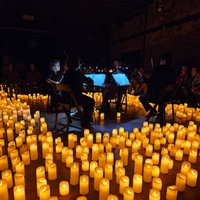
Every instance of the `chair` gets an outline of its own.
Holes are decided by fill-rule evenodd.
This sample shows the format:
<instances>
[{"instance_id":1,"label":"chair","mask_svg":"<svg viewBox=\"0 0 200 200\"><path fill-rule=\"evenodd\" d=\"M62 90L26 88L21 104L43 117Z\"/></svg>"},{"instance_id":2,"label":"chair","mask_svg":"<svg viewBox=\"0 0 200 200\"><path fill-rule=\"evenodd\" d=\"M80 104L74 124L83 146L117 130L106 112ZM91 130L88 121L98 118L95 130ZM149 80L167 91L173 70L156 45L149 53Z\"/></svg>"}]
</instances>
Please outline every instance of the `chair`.
<instances>
[{"instance_id":1,"label":"chair","mask_svg":"<svg viewBox=\"0 0 200 200\"><path fill-rule=\"evenodd\" d=\"M55 110L55 117L54 130L61 131L66 128L66 132L70 131L69 130L69 126L74 127L80 129L82 129L82 127L80 127L72 125L72 119L74 119L81 120L82 112L82 111L77 101L73 91L70 85L60 84L56 84L55 87L56 93L58 100ZM66 123L60 122L58 120L59 109L60 107L64 110L67 116L67 120ZM60 102L59 94L60 92L63 94L65 94L67 96L66 103L64 102ZM75 107L77 111L77 116L75 117L71 116L71 110L74 106ZM57 125L62 126L62 128L61 129L57 129Z\"/></svg>"},{"instance_id":2,"label":"chair","mask_svg":"<svg viewBox=\"0 0 200 200\"><path fill-rule=\"evenodd\" d=\"M176 95L178 88L176 84L169 84L165 86L164 87L161 92L154 105L155 106L153 106L151 111L156 110L156 108L164 98L169 97L164 103L164 107L166 107L167 104L172 104L172 121L173 123L175 119L174 106L175 102L176 104L177 98L176 100ZM146 118L146 121L150 121L148 120L152 117L150 116ZM164 116L164 121L166 120L165 111L163 114L164 115L163 118ZM170 95L170 97L168 96L166 95Z\"/></svg>"}]
</instances>

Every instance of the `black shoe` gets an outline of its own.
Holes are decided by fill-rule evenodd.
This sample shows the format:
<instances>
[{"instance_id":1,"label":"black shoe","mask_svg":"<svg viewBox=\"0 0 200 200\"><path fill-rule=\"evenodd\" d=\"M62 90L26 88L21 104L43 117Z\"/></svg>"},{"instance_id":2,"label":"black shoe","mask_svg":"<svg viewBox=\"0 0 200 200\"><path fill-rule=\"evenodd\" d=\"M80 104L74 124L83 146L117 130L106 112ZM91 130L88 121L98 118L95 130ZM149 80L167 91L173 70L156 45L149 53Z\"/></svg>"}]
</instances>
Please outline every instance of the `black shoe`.
<instances>
[{"instance_id":1,"label":"black shoe","mask_svg":"<svg viewBox=\"0 0 200 200\"><path fill-rule=\"evenodd\" d=\"M158 112L154 109L152 109L146 117L146 119L149 119L154 116L158 115Z\"/></svg>"}]
</instances>

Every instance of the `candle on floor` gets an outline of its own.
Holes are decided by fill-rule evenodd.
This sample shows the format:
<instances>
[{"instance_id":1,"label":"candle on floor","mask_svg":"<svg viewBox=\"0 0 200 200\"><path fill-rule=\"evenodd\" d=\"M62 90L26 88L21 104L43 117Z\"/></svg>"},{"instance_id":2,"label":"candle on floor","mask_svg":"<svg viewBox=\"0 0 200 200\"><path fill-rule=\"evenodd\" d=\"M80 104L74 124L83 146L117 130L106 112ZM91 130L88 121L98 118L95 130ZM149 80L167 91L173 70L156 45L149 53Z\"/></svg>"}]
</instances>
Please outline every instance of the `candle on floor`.
<instances>
[{"instance_id":1,"label":"candle on floor","mask_svg":"<svg viewBox=\"0 0 200 200\"><path fill-rule=\"evenodd\" d=\"M160 172L164 174L167 174L169 170L169 156L167 155L163 155L161 158Z\"/></svg>"},{"instance_id":2,"label":"candle on floor","mask_svg":"<svg viewBox=\"0 0 200 200\"><path fill-rule=\"evenodd\" d=\"M47 185L42 185L39 189L39 194L40 200L46 200L50 198L50 187L47 183Z\"/></svg>"},{"instance_id":3,"label":"candle on floor","mask_svg":"<svg viewBox=\"0 0 200 200\"><path fill-rule=\"evenodd\" d=\"M135 193L141 193L142 191L143 178L141 174L134 174L133 177L133 189Z\"/></svg>"},{"instance_id":4,"label":"candle on floor","mask_svg":"<svg viewBox=\"0 0 200 200\"><path fill-rule=\"evenodd\" d=\"M13 187L13 179L11 170L5 170L3 171L2 171L1 175L3 180L4 178L7 182L7 187L9 188Z\"/></svg>"},{"instance_id":5,"label":"candle on floor","mask_svg":"<svg viewBox=\"0 0 200 200\"><path fill-rule=\"evenodd\" d=\"M120 184L119 188L119 192L122 196L124 193L124 189L125 187L129 187L130 181L128 176L123 175L123 176L120 177L120 181L119 185Z\"/></svg>"},{"instance_id":6,"label":"candle on floor","mask_svg":"<svg viewBox=\"0 0 200 200\"><path fill-rule=\"evenodd\" d=\"M107 180L112 180L113 178L113 166L110 164L106 164L105 167L105 178L109 179Z\"/></svg>"},{"instance_id":7,"label":"candle on floor","mask_svg":"<svg viewBox=\"0 0 200 200\"><path fill-rule=\"evenodd\" d=\"M100 167L96 167L94 171L94 189L95 191L99 191L99 187L100 181L103 177L103 169Z\"/></svg>"},{"instance_id":8,"label":"candle on floor","mask_svg":"<svg viewBox=\"0 0 200 200\"><path fill-rule=\"evenodd\" d=\"M190 150L188 160L190 163L196 163L197 157L197 151L195 150Z\"/></svg>"},{"instance_id":9,"label":"candle on floor","mask_svg":"<svg viewBox=\"0 0 200 200\"><path fill-rule=\"evenodd\" d=\"M95 168L99 165L98 164L96 161L91 161L93 162L90 162L90 177L94 178L94 172Z\"/></svg>"},{"instance_id":10,"label":"candle on floor","mask_svg":"<svg viewBox=\"0 0 200 200\"><path fill-rule=\"evenodd\" d=\"M117 170L116 179L116 183L119 184L120 182L120 180L121 176L125 175L125 168L123 167L118 167Z\"/></svg>"},{"instance_id":11,"label":"candle on floor","mask_svg":"<svg viewBox=\"0 0 200 200\"><path fill-rule=\"evenodd\" d=\"M16 173L14 175L14 179L15 185L24 185L25 187L25 179L24 174Z\"/></svg>"},{"instance_id":12,"label":"candle on floor","mask_svg":"<svg viewBox=\"0 0 200 200\"><path fill-rule=\"evenodd\" d=\"M69 194L69 185L68 181L61 181L59 184L59 193L61 196L65 196Z\"/></svg>"},{"instance_id":13,"label":"candle on floor","mask_svg":"<svg viewBox=\"0 0 200 200\"><path fill-rule=\"evenodd\" d=\"M31 145L30 143L30 156L31 160L34 160L32 161L37 160L38 160L38 155L37 144L36 143L32 143Z\"/></svg>"},{"instance_id":14,"label":"candle on floor","mask_svg":"<svg viewBox=\"0 0 200 200\"><path fill-rule=\"evenodd\" d=\"M27 151L21 154L23 163L25 164L23 165L29 165L30 163L30 155L29 151Z\"/></svg>"},{"instance_id":15,"label":"candle on floor","mask_svg":"<svg viewBox=\"0 0 200 200\"><path fill-rule=\"evenodd\" d=\"M187 180L186 184L191 187L195 187L197 183L198 171L194 169L190 168L192 169L189 169L187 176Z\"/></svg>"},{"instance_id":16,"label":"candle on floor","mask_svg":"<svg viewBox=\"0 0 200 200\"><path fill-rule=\"evenodd\" d=\"M152 155L153 164L156 165L160 164L159 163L160 158L160 154L156 152L155 151Z\"/></svg>"},{"instance_id":17,"label":"candle on floor","mask_svg":"<svg viewBox=\"0 0 200 200\"><path fill-rule=\"evenodd\" d=\"M128 164L128 148L122 148L120 151L121 155L120 156L123 163L123 166L127 166Z\"/></svg>"},{"instance_id":18,"label":"candle on floor","mask_svg":"<svg viewBox=\"0 0 200 200\"><path fill-rule=\"evenodd\" d=\"M74 161L74 159L72 155L67 155L66 160L66 167L70 167L71 165Z\"/></svg>"},{"instance_id":19,"label":"candle on floor","mask_svg":"<svg viewBox=\"0 0 200 200\"><path fill-rule=\"evenodd\" d=\"M82 171L89 171L89 161L82 161Z\"/></svg>"},{"instance_id":20,"label":"candle on floor","mask_svg":"<svg viewBox=\"0 0 200 200\"><path fill-rule=\"evenodd\" d=\"M81 174L80 179L79 183L80 181L79 186L79 193L82 195L87 195L89 192L89 177L86 175L82 175Z\"/></svg>"},{"instance_id":21,"label":"candle on floor","mask_svg":"<svg viewBox=\"0 0 200 200\"><path fill-rule=\"evenodd\" d=\"M40 192L39 190L42 185L46 185L47 184L47 180L44 178L38 178L37 181L36 185L37 189L37 195L39 198Z\"/></svg>"},{"instance_id":22,"label":"candle on floor","mask_svg":"<svg viewBox=\"0 0 200 200\"><path fill-rule=\"evenodd\" d=\"M104 113L100 113L100 120L104 120Z\"/></svg>"},{"instance_id":23,"label":"candle on floor","mask_svg":"<svg viewBox=\"0 0 200 200\"><path fill-rule=\"evenodd\" d=\"M15 169L16 173L20 173L25 175L25 170L24 163L22 161L18 161L15 165Z\"/></svg>"},{"instance_id":24,"label":"candle on floor","mask_svg":"<svg viewBox=\"0 0 200 200\"><path fill-rule=\"evenodd\" d=\"M175 185L177 186L179 192L184 192L185 191L186 181L186 176L184 174L178 173L177 173L176 177L176 181Z\"/></svg>"},{"instance_id":25,"label":"candle on floor","mask_svg":"<svg viewBox=\"0 0 200 200\"><path fill-rule=\"evenodd\" d=\"M152 188L160 191L162 188L162 180L161 179L156 177L157 178L154 177L152 181Z\"/></svg>"},{"instance_id":26,"label":"candle on floor","mask_svg":"<svg viewBox=\"0 0 200 200\"><path fill-rule=\"evenodd\" d=\"M132 187L125 187L124 190L123 196L123 200L133 200L134 198L134 191Z\"/></svg>"},{"instance_id":27,"label":"candle on floor","mask_svg":"<svg viewBox=\"0 0 200 200\"><path fill-rule=\"evenodd\" d=\"M45 167L44 166L40 166L36 168L36 179L41 178L45 178Z\"/></svg>"},{"instance_id":28,"label":"candle on floor","mask_svg":"<svg viewBox=\"0 0 200 200\"><path fill-rule=\"evenodd\" d=\"M24 185L18 185L14 186L13 190L14 196L14 200L25 200L26 198L25 194L25 190Z\"/></svg>"},{"instance_id":29,"label":"candle on floor","mask_svg":"<svg viewBox=\"0 0 200 200\"><path fill-rule=\"evenodd\" d=\"M150 183L152 180L152 164L146 163L144 165L143 177L143 181L147 183Z\"/></svg>"},{"instance_id":30,"label":"candle on floor","mask_svg":"<svg viewBox=\"0 0 200 200\"><path fill-rule=\"evenodd\" d=\"M147 157L151 157L153 152L153 145L151 144L149 144L146 146L146 150L145 154Z\"/></svg>"},{"instance_id":31,"label":"candle on floor","mask_svg":"<svg viewBox=\"0 0 200 200\"><path fill-rule=\"evenodd\" d=\"M181 166L181 173L183 174L187 177L188 172L191 167L191 163L190 163L186 161L184 161Z\"/></svg>"},{"instance_id":32,"label":"candle on floor","mask_svg":"<svg viewBox=\"0 0 200 200\"><path fill-rule=\"evenodd\" d=\"M45 158L46 154L49 153L49 143L47 142L43 142L42 145L42 157Z\"/></svg>"},{"instance_id":33,"label":"candle on floor","mask_svg":"<svg viewBox=\"0 0 200 200\"><path fill-rule=\"evenodd\" d=\"M6 170L9 168L8 163L8 159L7 155L4 155L0 157L0 169L1 171Z\"/></svg>"},{"instance_id":34,"label":"candle on floor","mask_svg":"<svg viewBox=\"0 0 200 200\"><path fill-rule=\"evenodd\" d=\"M150 189L149 196L149 200L160 200L160 191L155 189Z\"/></svg>"},{"instance_id":35,"label":"candle on floor","mask_svg":"<svg viewBox=\"0 0 200 200\"><path fill-rule=\"evenodd\" d=\"M81 145L77 145L76 148L76 158L81 158L82 148L82 146Z\"/></svg>"},{"instance_id":36,"label":"candle on floor","mask_svg":"<svg viewBox=\"0 0 200 200\"><path fill-rule=\"evenodd\" d=\"M100 153L99 156L99 167L100 167L104 170L106 162L106 153Z\"/></svg>"},{"instance_id":37,"label":"candle on floor","mask_svg":"<svg viewBox=\"0 0 200 200\"><path fill-rule=\"evenodd\" d=\"M49 180L53 180L57 179L57 167L56 163L51 163L48 167L48 178Z\"/></svg>"},{"instance_id":38,"label":"candle on floor","mask_svg":"<svg viewBox=\"0 0 200 200\"><path fill-rule=\"evenodd\" d=\"M142 174L143 164L143 156L139 154L135 156L134 172L136 174Z\"/></svg>"},{"instance_id":39,"label":"candle on floor","mask_svg":"<svg viewBox=\"0 0 200 200\"><path fill-rule=\"evenodd\" d=\"M104 178L103 177L100 181L99 190L99 200L103 200L107 199L108 196L110 192L110 183L108 179Z\"/></svg>"},{"instance_id":40,"label":"candle on floor","mask_svg":"<svg viewBox=\"0 0 200 200\"><path fill-rule=\"evenodd\" d=\"M11 128L7 128L7 137L8 141L13 141L14 139L13 129Z\"/></svg>"},{"instance_id":41,"label":"candle on floor","mask_svg":"<svg viewBox=\"0 0 200 200\"><path fill-rule=\"evenodd\" d=\"M176 200L177 199L178 189L176 185L171 185L173 186L169 186L167 187L166 198L168 200Z\"/></svg>"},{"instance_id":42,"label":"candle on floor","mask_svg":"<svg viewBox=\"0 0 200 200\"><path fill-rule=\"evenodd\" d=\"M73 162L70 167L70 184L73 185L78 185L79 181L79 164L77 162Z\"/></svg>"},{"instance_id":43,"label":"candle on floor","mask_svg":"<svg viewBox=\"0 0 200 200\"><path fill-rule=\"evenodd\" d=\"M97 161L99 157L99 144L93 144L92 147L92 159L93 161Z\"/></svg>"},{"instance_id":44,"label":"candle on floor","mask_svg":"<svg viewBox=\"0 0 200 200\"><path fill-rule=\"evenodd\" d=\"M98 132L96 134L96 143L101 143L101 141L102 137L101 139L102 134Z\"/></svg>"},{"instance_id":45,"label":"candle on floor","mask_svg":"<svg viewBox=\"0 0 200 200\"><path fill-rule=\"evenodd\" d=\"M160 173L160 168L157 166L152 166L152 176L155 177L159 177Z\"/></svg>"},{"instance_id":46,"label":"candle on floor","mask_svg":"<svg viewBox=\"0 0 200 200\"><path fill-rule=\"evenodd\" d=\"M8 192L7 181L3 179L0 179L0 196L2 200L8 200L9 198Z\"/></svg>"},{"instance_id":47,"label":"candle on floor","mask_svg":"<svg viewBox=\"0 0 200 200\"><path fill-rule=\"evenodd\" d=\"M116 195L110 194L107 198L107 200L118 200L118 197Z\"/></svg>"}]
</instances>

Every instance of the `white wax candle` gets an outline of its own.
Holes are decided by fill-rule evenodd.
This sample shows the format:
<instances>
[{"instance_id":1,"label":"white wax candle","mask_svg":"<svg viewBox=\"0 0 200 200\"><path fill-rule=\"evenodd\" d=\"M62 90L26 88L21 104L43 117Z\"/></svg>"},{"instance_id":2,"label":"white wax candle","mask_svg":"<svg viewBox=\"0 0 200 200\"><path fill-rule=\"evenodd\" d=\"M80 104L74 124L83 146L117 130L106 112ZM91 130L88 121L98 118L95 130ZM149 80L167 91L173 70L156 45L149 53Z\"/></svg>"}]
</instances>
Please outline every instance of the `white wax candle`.
<instances>
[{"instance_id":1,"label":"white wax candle","mask_svg":"<svg viewBox=\"0 0 200 200\"><path fill-rule=\"evenodd\" d=\"M134 174L133 177L133 189L135 193L141 193L142 192L143 178L141 174Z\"/></svg>"},{"instance_id":2,"label":"white wax candle","mask_svg":"<svg viewBox=\"0 0 200 200\"><path fill-rule=\"evenodd\" d=\"M155 189L150 189L149 196L149 200L160 200L160 191Z\"/></svg>"},{"instance_id":3,"label":"white wax candle","mask_svg":"<svg viewBox=\"0 0 200 200\"><path fill-rule=\"evenodd\" d=\"M87 195L89 192L89 177L86 175L82 175L80 176L79 193L82 195Z\"/></svg>"},{"instance_id":4,"label":"white wax candle","mask_svg":"<svg viewBox=\"0 0 200 200\"><path fill-rule=\"evenodd\" d=\"M103 177L103 169L100 167L96 167L94 171L94 189L95 191L99 191L99 185L100 181Z\"/></svg>"},{"instance_id":5,"label":"white wax candle","mask_svg":"<svg viewBox=\"0 0 200 200\"><path fill-rule=\"evenodd\" d=\"M24 185L25 187L25 179L24 174L16 173L14 175L14 179L15 185Z\"/></svg>"},{"instance_id":6,"label":"white wax candle","mask_svg":"<svg viewBox=\"0 0 200 200\"><path fill-rule=\"evenodd\" d=\"M197 170L190 168L192 169L189 169L187 176L187 183L186 184L191 187L195 187L197 183L198 171Z\"/></svg>"},{"instance_id":7,"label":"white wax candle","mask_svg":"<svg viewBox=\"0 0 200 200\"><path fill-rule=\"evenodd\" d=\"M45 178L45 167L44 166L40 166L36 168L36 179L43 178Z\"/></svg>"},{"instance_id":8,"label":"white wax candle","mask_svg":"<svg viewBox=\"0 0 200 200\"><path fill-rule=\"evenodd\" d=\"M112 180L113 178L113 166L110 164L106 164L105 167L105 178L109 179L107 180Z\"/></svg>"},{"instance_id":9,"label":"white wax candle","mask_svg":"<svg viewBox=\"0 0 200 200\"><path fill-rule=\"evenodd\" d=\"M110 192L110 183L108 179L104 178L103 177L100 181L99 188L99 200L103 200L107 199L108 196Z\"/></svg>"},{"instance_id":10,"label":"white wax candle","mask_svg":"<svg viewBox=\"0 0 200 200\"><path fill-rule=\"evenodd\" d=\"M129 187L130 181L128 176L127 176L124 175L120 177L119 189L119 193L122 195L124 194L124 191L125 187Z\"/></svg>"},{"instance_id":11,"label":"white wax candle","mask_svg":"<svg viewBox=\"0 0 200 200\"><path fill-rule=\"evenodd\" d=\"M169 186L167 187L166 198L168 200L176 200L177 199L178 189L176 185L171 185L173 186Z\"/></svg>"},{"instance_id":12,"label":"white wax candle","mask_svg":"<svg viewBox=\"0 0 200 200\"><path fill-rule=\"evenodd\" d=\"M39 189L39 194L40 200L48 200L50 197L50 186L48 185L42 185Z\"/></svg>"},{"instance_id":13,"label":"white wax candle","mask_svg":"<svg viewBox=\"0 0 200 200\"><path fill-rule=\"evenodd\" d=\"M49 180L53 180L57 179L57 167L56 163L51 163L48 167L48 178Z\"/></svg>"},{"instance_id":14,"label":"white wax candle","mask_svg":"<svg viewBox=\"0 0 200 200\"><path fill-rule=\"evenodd\" d=\"M175 184L177 187L179 192L184 192L185 191L186 181L186 176L184 174L178 173L177 172L176 179L176 184Z\"/></svg>"},{"instance_id":15,"label":"white wax candle","mask_svg":"<svg viewBox=\"0 0 200 200\"><path fill-rule=\"evenodd\" d=\"M143 156L138 154L138 155L135 156L134 172L136 174L142 174L143 162Z\"/></svg>"},{"instance_id":16,"label":"white wax candle","mask_svg":"<svg viewBox=\"0 0 200 200\"><path fill-rule=\"evenodd\" d=\"M13 179L11 170L4 170L6 171L2 171L1 175L3 180L4 178L7 182L7 187L9 188L13 187Z\"/></svg>"},{"instance_id":17,"label":"white wax candle","mask_svg":"<svg viewBox=\"0 0 200 200\"><path fill-rule=\"evenodd\" d=\"M77 185L79 182L79 164L77 162L73 162L70 167L70 184L73 185Z\"/></svg>"},{"instance_id":18,"label":"white wax candle","mask_svg":"<svg viewBox=\"0 0 200 200\"><path fill-rule=\"evenodd\" d=\"M2 200L8 200L9 199L8 190L7 181L3 179L0 179L0 196Z\"/></svg>"},{"instance_id":19,"label":"white wax candle","mask_svg":"<svg viewBox=\"0 0 200 200\"><path fill-rule=\"evenodd\" d=\"M18 185L14 186L13 190L14 196L14 200L25 200L26 198L25 194L25 190L24 185Z\"/></svg>"},{"instance_id":20,"label":"white wax candle","mask_svg":"<svg viewBox=\"0 0 200 200\"><path fill-rule=\"evenodd\" d=\"M61 196L65 196L69 194L69 185L68 181L61 181L59 184L59 193Z\"/></svg>"}]
</instances>

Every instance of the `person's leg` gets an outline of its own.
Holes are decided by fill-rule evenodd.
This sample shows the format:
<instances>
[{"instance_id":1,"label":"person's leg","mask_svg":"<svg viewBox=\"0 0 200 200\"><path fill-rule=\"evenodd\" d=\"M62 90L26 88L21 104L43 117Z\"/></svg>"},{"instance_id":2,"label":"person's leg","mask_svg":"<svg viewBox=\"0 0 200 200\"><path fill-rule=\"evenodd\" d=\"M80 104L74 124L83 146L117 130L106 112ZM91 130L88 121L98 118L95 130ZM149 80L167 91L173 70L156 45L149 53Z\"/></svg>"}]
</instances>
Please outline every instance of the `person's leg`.
<instances>
[{"instance_id":1,"label":"person's leg","mask_svg":"<svg viewBox=\"0 0 200 200\"><path fill-rule=\"evenodd\" d=\"M152 107L149 102L151 102L152 98L152 94L150 93L145 93L147 94L143 94L139 96L139 99L145 110L146 111L148 111L152 109Z\"/></svg>"}]
</instances>

